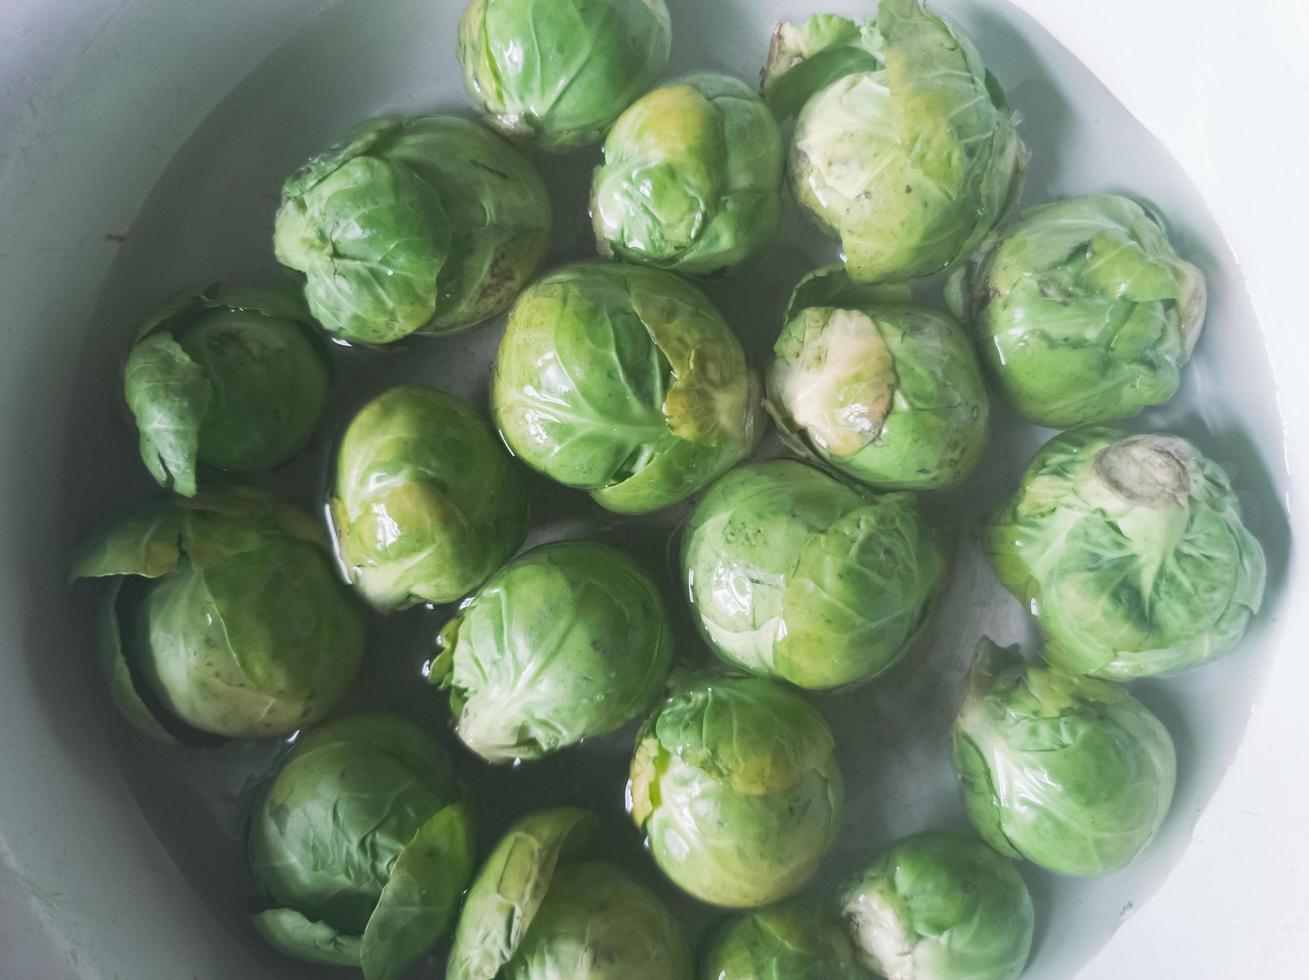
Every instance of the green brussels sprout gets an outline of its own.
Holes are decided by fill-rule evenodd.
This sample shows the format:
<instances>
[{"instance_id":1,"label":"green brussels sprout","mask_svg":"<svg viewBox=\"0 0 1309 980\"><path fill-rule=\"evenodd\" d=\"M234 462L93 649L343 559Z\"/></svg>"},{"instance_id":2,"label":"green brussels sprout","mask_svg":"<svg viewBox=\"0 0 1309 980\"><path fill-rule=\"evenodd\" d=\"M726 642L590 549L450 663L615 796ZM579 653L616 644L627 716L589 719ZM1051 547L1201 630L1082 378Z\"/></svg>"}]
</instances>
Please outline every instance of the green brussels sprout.
<instances>
[{"instance_id":1,"label":"green brussels sprout","mask_svg":"<svg viewBox=\"0 0 1309 980\"><path fill-rule=\"evenodd\" d=\"M792 296L767 380L767 407L788 442L803 455L817 458L853 478L886 489L934 489L959 483L974 471L988 442L989 401L971 342L958 325L942 313L896 301L886 288L855 284L839 266L816 271L801 281Z\"/></svg>"},{"instance_id":2,"label":"green brussels sprout","mask_svg":"<svg viewBox=\"0 0 1309 980\"><path fill-rule=\"evenodd\" d=\"M983 541L993 568L1003 585L1031 609L1047 639L1045 659L1066 671L1120 680L1173 673L1206 663L1234 649L1261 604L1267 574L1263 549L1242 523L1239 504L1225 472L1184 439L1163 435L1127 435L1115 429L1096 428L1067 433L1049 441L1031 463L1014 498L990 518Z\"/></svg>"},{"instance_id":3,"label":"green brussels sprout","mask_svg":"<svg viewBox=\"0 0 1309 980\"><path fill-rule=\"evenodd\" d=\"M738 467L716 483L697 506L684 532L681 549L683 578L697 627L708 644L726 661L755 675L778 678L807 689L836 689L869 680L886 670L903 655L944 585L945 558L934 534L909 494L876 495L841 482L794 460L775 460Z\"/></svg>"},{"instance_id":4,"label":"green brussels sprout","mask_svg":"<svg viewBox=\"0 0 1309 980\"><path fill-rule=\"evenodd\" d=\"M319 964L360 967L368 980L398 980L447 933L473 870L475 849L469 798L440 746L413 724L394 716L380 714L341 717L303 736L258 802L248 829L248 859L264 910L253 915L254 926L271 945L287 956Z\"/></svg>"},{"instance_id":5,"label":"green brussels sprout","mask_svg":"<svg viewBox=\"0 0 1309 980\"><path fill-rule=\"evenodd\" d=\"M668 507L693 494L748 453L756 442L757 380L747 366L743 350L717 309L702 293L670 272L618 264L586 263L558 269L534 283L516 302L501 342L493 375L492 410L504 441L524 463L563 484L588 491L603 507L619 513L640 514Z\"/></svg>"},{"instance_id":6,"label":"green brussels sprout","mask_svg":"<svg viewBox=\"0 0 1309 980\"><path fill-rule=\"evenodd\" d=\"M878 975L903 980L1016 980L1023 972L1031 950L1034 930L1034 908L1028 889L1013 864L975 837L949 832L922 832L903 839L892 845L842 889L839 898L846 925L865 964Z\"/></svg>"},{"instance_id":7,"label":"green brussels sprout","mask_svg":"<svg viewBox=\"0 0 1309 980\"><path fill-rule=\"evenodd\" d=\"M1121 196L1093 194L1030 209L1015 222L989 235L969 261L955 268L948 283L947 300L957 316L972 322L993 376L1019 413L1037 424L1064 428L1122 418L1171 399L1179 387L1181 368L1189 358L1201 332L1206 308L1206 284L1201 270L1177 257L1160 216Z\"/></svg>"},{"instance_id":8,"label":"green brussels sprout","mask_svg":"<svg viewBox=\"0 0 1309 980\"><path fill-rule=\"evenodd\" d=\"M969 677L967 692L953 728L953 759L970 819L984 839L1004 856L1022 857L1057 873L1095 877L1123 869L1152 839L1169 811L1175 784L1176 768L1174 744L1161 722L1122 687L1111 682L1069 674L1055 668L1025 665L1015 648L1002 649L984 639Z\"/></svg>"},{"instance_id":9,"label":"green brussels sprout","mask_svg":"<svg viewBox=\"0 0 1309 980\"><path fill-rule=\"evenodd\" d=\"M671 625L661 592L649 575L619 550L587 542L560 542L541 546L517 558L494 575L441 631L441 653L433 664L428 680L448 688L458 736L473 751L490 762L539 758L592 736L612 732L646 712L661 692L672 660Z\"/></svg>"},{"instance_id":10,"label":"green brussels sprout","mask_svg":"<svg viewBox=\"0 0 1309 980\"><path fill-rule=\"evenodd\" d=\"M502 311L541 267L549 245L550 208L543 177L519 150L476 123L454 116L383 117L363 122L342 143L313 158L287 180L275 223L274 246L279 262L306 275L305 295L312 313L327 331L350 342L388 344L415 333L445 335L464 330Z\"/></svg>"},{"instance_id":11,"label":"green brussels sprout","mask_svg":"<svg viewBox=\"0 0 1309 980\"><path fill-rule=\"evenodd\" d=\"M671 44L671 23L664 0L470 0L458 28L458 54L469 93L493 126L514 138L529 140L547 151L562 151L596 142L623 110L652 84L668 63Z\"/></svg>"},{"instance_id":12,"label":"green brussels sprout","mask_svg":"<svg viewBox=\"0 0 1309 980\"><path fill-rule=\"evenodd\" d=\"M200 733L226 737L280 736L322 720L347 694L361 666L364 641L363 618L336 574L329 547L318 521L256 490L236 488L151 502L89 537L74 558L70 579L113 577L101 607L97 628L98 656L117 706L134 726L159 740L194 742Z\"/></svg>"},{"instance_id":13,"label":"green brussels sprout","mask_svg":"<svg viewBox=\"0 0 1309 980\"><path fill-rule=\"evenodd\" d=\"M857 961L852 944L838 923L814 902L794 900L733 917L718 930L708 950L702 975L705 980L870 980Z\"/></svg>"},{"instance_id":14,"label":"green brussels sprout","mask_svg":"<svg viewBox=\"0 0 1309 980\"><path fill-rule=\"evenodd\" d=\"M765 72L765 95L780 117L798 113L789 160L790 183L798 201L819 226L839 238L849 275L860 282L897 282L937 273L972 251L1017 198L1028 156L1000 87L967 37L916 0L881 0L876 18L859 24L834 15L815 15L800 26L782 22L775 33Z\"/></svg>"},{"instance_id":15,"label":"green brussels sprout","mask_svg":"<svg viewBox=\"0 0 1309 980\"><path fill-rule=\"evenodd\" d=\"M355 587L373 607L384 613L423 602L442 603L457 600L479 585L523 544L527 531L528 503L522 479L488 425L465 402L429 387L412 384L393 388L368 403L348 425L337 452L334 490L329 506L340 557Z\"/></svg>"},{"instance_id":16,"label":"green brussels sprout","mask_svg":"<svg viewBox=\"0 0 1309 980\"><path fill-rule=\"evenodd\" d=\"M212 289L176 296L153 314L140 330L124 367L124 396L138 428L142 461L159 484L187 497L196 494L198 463L237 473L272 468L290 459L308 444L325 406L331 364L305 307L296 297L271 290L224 292Z\"/></svg>"},{"instance_id":17,"label":"green brussels sprout","mask_svg":"<svg viewBox=\"0 0 1309 980\"><path fill-rule=\"evenodd\" d=\"M591 209L598 248L602 254L694 275L706 275L737 267L770 245L780 224L783 153L780 131L772 114L751 88L733 77L701 72L654 90L631 105L617 121L604 142L605 163L593 175Z\"/></svg>"},{"instance_id":18,"label":"green brussels sprout","mask_svg":"<svg viewBox=\"0 0 1309 980\"><path fill-rule=\"evenodd\" d=\"M563 808L532 813L515 824L495 847L478 872L469 891L458 923L446 975L451 980L691 980L690 947L682 927L661 900L619 867L603 862L579 858L598 821L588 810Z\"/></svg>"},{"instance_id":19,"label":"green brussels sprout","mask_svg":"<svg viewBox=\"0 0 1309 980\"><path fill-rule=\"evenodd\" d=\"M671 695L658 707L640 732L631 766L627 797L632 820L646 833L648 848L657 864L674 883L698 899L721 907L747 908L765 905L789 896L805 883L836 837L843 798L843 783L834 752L834 738L823 716L800 697L768 679L704 676L682 678Z\"/></svg>"}]
</instances>

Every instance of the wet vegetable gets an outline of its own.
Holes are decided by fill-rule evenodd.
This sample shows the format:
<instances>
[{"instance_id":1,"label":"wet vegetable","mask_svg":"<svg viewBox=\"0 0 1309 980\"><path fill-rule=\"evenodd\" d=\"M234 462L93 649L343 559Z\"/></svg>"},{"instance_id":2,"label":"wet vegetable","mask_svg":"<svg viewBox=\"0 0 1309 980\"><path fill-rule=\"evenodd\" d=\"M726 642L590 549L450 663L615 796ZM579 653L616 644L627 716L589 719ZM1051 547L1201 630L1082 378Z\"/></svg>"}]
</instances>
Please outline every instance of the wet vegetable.
<instances>
[{"instance_id":1,"label":"wet vegetable","mask_svg":"<svg viewBox=\"0 0 1309 980\"><path fill-rule=\"evenodd\" d=\"M800 25L781 23L774 36L764 80L766 98L779 116L797 115L789 163L790 183L798 201L816 223L839 239L849 276L860 282L897 282L937 273L971 251L1016 200L1028 156L1000 87L967 37L917 0L881 0L875 18L859 23L834 15L816 14Z\"/></svg>"},{"instance_id":2,"label":"wet vegetable","mask_svg":"<svg viewBox=\"0 0 1309 980\"><path fill-rule=\"evenodd\" d=\"M701 976L706 980L869 980L868 974L859 966L851 943L837 922L815 903L804 900L791 901L732 917L718 929L710 944Z\"/></svg>"},{"instance_id":3,"label":"wet vegetable","mask_svg":"<svg viewBox=\"0 0 1309 980\"><path fill-rule=\"evenodd\" d=\"M1002 583L1032 611L1047 638L1044 656L1053 664L1073 672L1118 679L1167 674L1204 664L1236 647L1262 600L1266 571L1263 549L1243 524L1240 507L1226 473L1183 438L1159 435L1127 435L1114 429L1094 428L1064 434L1046 444L1031 463L1013 499L991 517L984 538L990 561Z\"/></svg>"},{"instance_id":4,"label":"wet vegetable","mask_svg":"<svg viewBox=\"0 0 1309 980\"><path fill-rule=\"evenodd\" d=\"M378 714L340 718L303 736L259 801L249 826L249 865L265 909L252 916L256 928L269 943L288 956L318 964L361 967L366 980L399 980L447 933L472 872L475 853L472 812L466 794L439 745L412 724L397 717Z\"/></svg>"},{"instance_id":5,"label":"wet vegetable","mask_svg":"<svg viewBox=\"0 0 1309 980\"><path fill-rule=\"evenodd\" d=\"M1024 665L1015 648L1003 649L983 640L969 678L969 687L954 726L954 759L968 812L979 833L1001 854L1028 859L1059 874L1100 876L1124 868L1145 848L1160 827L1171 804L1176 776L1175 750L1167 730L1153 714L1118 685L1049 668Z\"/></svg>"},{"instance_id":6,"label":"wet vegetable","mask_svg":"<svg viewBox=\"0 0 1309 980\"><path fill-rule=\"evenodd\" d=\"M478 586L522 545L527 529L528 504L523 481L487 424L463 401L419 384L392 388L366 405L349 424L338 448L330 511L342 560L356 589L378 610L386 612L423 602L453 602Z\"/></svg>"},{"instance_id":7,"label":"wet vegetable","mask_svg":"<svg viewBox=\"0 0 1309 980\"><path fill-rule=\"evenodd\" d=\"M885 671L904 654L945 583L945 558L935 535L909 494L878 495L856 489L794 460L776 460L739 467L719 480L703 498L684 530L681 552L683 578L698 629L713 649L729 663L755 674L782 679L806 689L832 689L866 681Z\"/></svg>"},{"instance_id":8,"label":"wet vegetable","mask_svg":"<svg viewBox=\"0 0 1309 980\"><path fill-rule=\"evenodd\" d=\"M1179 387L1182 369L1199 338L1206 310L1205 277L1195 266L1178 258L1160 216L1128 198L1095 193L1031 209L1010 225L991 234L972 257L953 272L946 296L957 315L972 322L992 374L1020 414L1039 424L1062 428L1123 418L1170 399Z\"/></svg>"},{"instance_id":9,"label":"wet vegetable","mask_svg":"<svg viewBox=\"0 0 1309 980\"><path fill-rule=\"evenodd\" d=\"M590 811L565 808L534 813L517 822L498 843L477 874L464 904L447 968L450 980L691 980L690 950L683 930L666 906L624 870L606 862L582 859L582 853L598 821Z\"/></svg>"},{"instance_id":10,"label":"wet vegetable","mask_svg":"<svg viewBox=\"0 0 1309 980\"><path fill-rule=\"evenodd\" d=\"M524 463L565 485L589 491L602 506L621 513L638 514L665 508L691 495L750 452L756 439L757 383L739 343L716 308L701 292L669 272L615 264L588 263L564 267L539 279L519 299L512 310L494 368L492 406L503 440Z\"/></svg>"},{"instance_id":11,"label":"wet vegetable","mask_svg":"<svg viewBox=\"0 0 1309 980\"><path fill-rule=\"evenodd\" d=\"M299 453L309 443L325 406L331 366L306 307L293 293L277 289L226 291L212 288L176 296L157 310L141 328L123 369L124 396L138 429L142 460L159 485L189 497L196 493L198 466L243 473L275 467Z\"/></svg>"},{"instance_id":12,"label":"wet vegetable","mask_svg":"<svg viewBox=\"0 0 1309 980\"><path fill-rule=\"evenodd\" d=\"M816 271L802 280L793 293L768 377L766 406L792 448L870 485L890 489L934 489L957 484L973 472L987 447L989 400L970 341L959 326L940 312L911 305L891 289L854 284L839 266Z\"/></svg>"},{"instance_id":13,"label":"wet vegetable","mask_svg":"<svg viewBox=\"0 0 1309 980\"><path fill-rule=\"evenodd\" d=\"M364 654L362 616L337 577L319 522L260 491L237 489L152 501L90 536L75 555L70 578L112 578L98 621L98 656L117 706L140 731L164 741L198 741L202 736L263 737L286 734L322 720L349 692Z\"/></svg>"},{"instance_id":14,"label":"wet vegetable","mask_svg":"<svg viewBox=\"0 0 1309 980\"><path fill-rule=\"evenodd\" d=\"M274 231L274 246L279 262L306 275L305 296L313 315L329 333L354 343L389 344L415 333L443 335L466 329L504 310L543 264L549 243L550 207L543 178L521 151L474 122L454 116L382 117L361 123L343 142L314 157L286 181Z\"/></svg>"},{"instance_id":15,"label":"wet vegetable","mask_svg":"<svg viewBox=\"0 0 1309 980\"><path fill-rule=\"evenodd\" d=\"M458 52L469 93L492 124L510 136L532 142L546 150L563 151L594 142L633 100L648 88L667 65L671 43L671 24L664 0L470 0L459 25Z\"/></svg>"},{"instance_id":16,"label":"wet vegetable","mask_svg":"<svg viewBox=\"0 0 1309 980\"><path fill-rule=\"evenodd\" d=\"M591 737L613 731L647 711L662 690L672 657L672 629L663 599L652 577L619 550L591 542L558 542L530 550L497 572L441 631L442 652L433 665L429 679L448 688L458 736L474 751L491 762L538 758Z\"/></svg>"},{"instance_id":17,"label":"wet vegetable","mask_svg":"<svg viewBox=\"0 0 1309 980\"><path fill-rule=\"evenodd\" d=\"M751 88L733 77L700 72L653 90L628 108L610 131L604 145L605 163L595 170L590 206L600 253L693 275L708 275L739 266L771 244L780 223L783 152L780 131L771 113Z\"/></svg>"},{"instance_id":18,"label":"wet vegetable","mask_svg":"<svg viewBox=\"0 0 1309 980\"><path fill-rule=\"evenodd\" d=\"M1034 907L1026 885L1013 865L976 837L931 830L898 840L842 888L839 900L845 921L865 964L879 976L905 980L1016 980L1023 972L1031 950L1034 930Z\"/></svg>"},{"instance_id":19,"label":"wet vegetable","mask_svg":"<svg viewBox=\"0 0 1309 980\"><path fill-rule=\"evenodd\" d=\"M639 735L628 784L629 813L647 837L649 853L668 877L693 896L711 904L737 908L759 907L790 895L804 884L835 838L841 812L843 785L835 757L833 737L823 717L804 700L772 681L756 678L701 676L680 678L667 700L657 708Z\"/></svg>"}]
</instances>

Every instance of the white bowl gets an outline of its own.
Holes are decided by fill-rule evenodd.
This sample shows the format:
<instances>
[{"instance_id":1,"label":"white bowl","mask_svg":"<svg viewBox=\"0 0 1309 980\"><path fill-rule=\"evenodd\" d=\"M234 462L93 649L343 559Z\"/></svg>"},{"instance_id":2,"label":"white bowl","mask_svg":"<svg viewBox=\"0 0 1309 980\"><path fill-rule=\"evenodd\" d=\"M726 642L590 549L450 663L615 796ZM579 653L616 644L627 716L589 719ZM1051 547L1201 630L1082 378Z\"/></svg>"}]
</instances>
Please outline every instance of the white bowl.
<instances>
[{"instance_id":1,"label":"white bowl","mask_svg":"<svg viewBox=\"0 0 1309 980\"><path fill-rule=\"evenodd\" d=\"M148 492L128 434L115 415L116 364L135 322L162 295L188 282L244 278L270 266L268 237L280 179L304 157L371 112L462 107L462 81L452 53L456 0L176 3L7 0L0 49L0 298L0 442L6 462L0 484L0 617L12 634L0 671L0 962L15 977L250 978L312 976L262 947L244 922L239 793L247 772L265 763L269 748L236 746L203 758L142 744L113 713L90 652L87 591L69 593L62 581L67 551L95 518ZM1172 219L1181 248L1208 271L1213 301L1206 333L1179 399L1131 424L1180 431L1229 468L1271 560L1267 607L1240 651L1219 664L1138 689L1175 732L1182 770L1176 806L1157 843L1127 872L1089 883L1029 873L1042 915L1031 977L1297 976L1309 902L1294 873L1309 856L1303 696L1309 671L1298 642L1308 616L1287 601L1302 580L1292 494L1309 485L1309 366L1302 309L1305 216L1293 214L1303 160L1285 126L1309 99L1284 66L1299 58L1294 0L1275 0L1257 14L1226 4L1162 0L1024 1L1090 69L1031 18L999 0L940 1L971 32L1022 113L1035 154L1027 201L1089 189L1123 189L1149 197ZM961 661L981 632L1019 640L1028 626L974 558L962 560L945 617L916 661L867 693L836 706L853 813L828 877L896 834L960 816L938 737L952 709ZM675 32L674 72L704 66L754 76L774 20L819 9L863 14L870 5L852 0L670 0ZM421 376L476 398L498 326L460 340L416 345L414 354L351 361L346 373L364 387L398 375ZM799 224L751 287L713 289L756 352L772 341L779 304L796 273L831 250ZM562 195L557 255L585 252L584 168L576 161L547 166ZM1000 494L1042 434L1011 425L1005 451L979 483L978 504ZM427 621L393 634L421 644Z\"/></svg>"}]
</instances>

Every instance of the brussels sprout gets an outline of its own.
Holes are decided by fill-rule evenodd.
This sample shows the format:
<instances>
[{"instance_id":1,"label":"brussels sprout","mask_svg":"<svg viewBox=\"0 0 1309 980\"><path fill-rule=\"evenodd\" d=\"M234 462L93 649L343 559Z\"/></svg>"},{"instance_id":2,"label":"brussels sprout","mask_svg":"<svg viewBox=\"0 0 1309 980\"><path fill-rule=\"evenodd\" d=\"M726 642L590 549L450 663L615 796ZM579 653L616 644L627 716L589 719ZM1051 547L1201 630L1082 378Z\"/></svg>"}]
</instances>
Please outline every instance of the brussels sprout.
<instances>
[{"instance_id":1,"label":"brussels sprout","mask_svg":"<svg viewBox=\"0 0 1309 980\"><path fill-rule=\"evenodd\" d=\"M990 518L984 541L993 568L1003 585L1031 609L1047 639L1045 659L1062 669L1115 680L1173 673L1203 664L1235 648L1261 603L1266 579L1263 549L1242 523L1239 505L1225 472L1184 439L1162 435L1128 436L1117 430L1097 427L1064 434L1044 445L1029 467L1014 498Z\"/></svg>"},{"instance_id":2,"label":"brussels sprout","mask_svg":"<svg viewBox=\"0 0 1309 980\"><path fill-rule=\"evenodd\" d=\"M113 577L98 621L98 655L118 707L142 732L165 741L195 741L199 733L230 737L278 736L320 721L345 697L361 666L364 635L362 618L334 571L328 543L317 521L259 492L240 488L152 502L97 532L78 550L70 578Z\"/></svg>"},{"instance_id":3,"label":"brussels sprout","mask_svg":"<svg viewBox=\"0 0 1309 980\"><path fill-rule=\"evenodd\" d=\"M504 442L528 465L565 485L590 491L595 500L611 511L636 515L679 503L733 465L752 449L756 438L757 380L747 366L742 348L715 307L703 294L670 272L616 264L586 263L555 270L532 285L515 304L494 365L492 408Z\"/></svg>"},{"instance_id":4,"label":"brussels sprout","mask_svg":"<svg viewBox=\"0 0 1309 980\"><path fill-rule=\"evenodd\" d=\"M909 494L876 495L849 486L794 460L776 460L739 467L714 485L695 510L684 533L681 551L683 577L698 629L709 645L728 662L760 676L776 677L808 689L839 688L870 679L885 671L904 653L943 586L946 562L935 536Z\"/></svg>"},{"instance_id":5,"label":"brussels sprout","mask_svg":"<svg viewBox=\"0 0 1309 980\"><path fill-rule=\"evenodd\" d=\"M453 980L691 980L689 945L681 925L655 895L617 866L578 858L597 825L595 815L585 810L564 808L531 814L513 826L482 865L468 893L456 931L446 976Z\"/></svg>"},{"instance_id":6,"label":"brussels sprout","mask_svg":"<svg viewBox=\"0 0 1309 980\"><path fill-rule=\"evenodd\" d=\"M340 144L315 157L286 181L273 241L278 261L306 275L305 296L316 319L331 333L348 341L384 345L415 333L446 335L472 326L502 311L540 268L549 245L550 209L543 178L520 151L478 124L454 116L384 117L362 123Z\"/></svg>"},{"instance_id":7,"label":"brussels sprout","mask_svg":"<svg viewBox=\"0 0 1309 980\"><path fill-rule=\"evenodd\" d=\"M666 875L691 895L713 905L738 908L758 907L786 897L804 884L836 837L843 797L843 783L834 753L834 739L823 717L803 699L771 681L755 677L686 677L646 723L638 739L628 785L629 810L636 824L645 831L649 851Z\"/></svg>"},{"instance_id":8,"label":"brussels sprout","mask_svg":"<svg viewBox=\"0 0 1309 980\"><path fill-rule=\"evenodd\" d=\"M521 546L526 535L528 506L523 481L487 424L463 401L419 384L392 388L364 406L347 427L337 452L335 485L330 507L339 553L353 584L375 609L386 612L423 602L442 603L459 599L480 584Z\"/></svg>"},{"instance_id":9,"label":"brussels sprout","mask_svg":"<svg viewBox=\"0 0 1309 980\"><path fill-rule=\"evenodd\" d=\"M1093 194L1031 209L1010 225L990 235L968 262L954 269L946 296L956 315L972 322L993 375L1020 414L1043 426L1068 427L1123 418L1170 399L1179 387L1181 369L1190 356L1201 331L1207 304L1204 275L1194 266L1177 258L1160 217L1123 196Z\"/></svg>"},{"instance_id":10,"label":"brussels sprout","mask_svg":"<svg viewBox=\"0 0 1309 980\"><path fill-rule=\"evenodd\" d=\"M198 462L226 471L247 472L270 468L287 461L308 444L325 405L331 365L306 309L296 297L269 290L221 292L213 289L177 296L156 311L140 330L124 369L124 394L139 431L141 458L159 485L189 497L196 493Z\"/></svg>"},{"instance_id":11,"label":"brussels sprout","mask_svg":"<svg viewBox=\"0 0 1309 980\"><path fill-rule=\"evenodd\" d=\"M1169 734L1156 717L1119 685L1046 667L1025 666L1015 648L1002 649L984 639L972 669L965 698L954 726L954 763L971 820L985 840L1004 855L1026 858L1054 872L1082 876L1104 875L1125 867L1151 840L1167 815L1175 784L1175 750Z\"/></svg>"},{"instance_id":12,"label":"brussels sprout","mask_svg":"<svg viewBox=\"0 0 1309 980\"><path fill-rule=\"evenodd\" d=\"M865 964L879 975L895 980L1015 980L1023 973L1031 948L1034 929L1034 906L1023 879L1011 863L975 837L947 832L921 832L895 843L842 889L839 900L846 923Z\"/></svg>"},{"instance_id":13,"label":"brussels sprout","mask_svg":"<svg viewBox=\"0 0 1309 980\"><path fill-rule=\"evenodd\" d=\"M939 272L972 250L1017 198L1028 156L1001 90L967 37L915 0L881 0L875 19L858 24L834 15L816 15L801 25L779 24L765 71L765 94L779 116L798 114L789 161L790 181L796 197L816 223L840 239L845 264L852 278L864 282L902 281Z\"/></svg>"},{"instance_id":14,"label":"brussels sprout","mask_svg":"<svg viewBox=\"0 0 1309 980\"><path fill-rule=\"evenodd\" d=\"M703 980L870 980L855 958L853 947L839 925L814 903L800 899L733 917L718 930L706 955Z\"/></svg>"},{"instance_id":15,"label":"brussels sprout","mask_svg":"<svg viewBox=\"0 0 1309 980\"><path fill-rule=\"evenodd\" d=\"M838 265L809 274L794 291L768 376L766 405L787 440L798 452L818 459L859 480L888 489L931 489L957 484L975 470L987 442L989 403L972 345L957 324L941 313L895 301L885 288L855 284Z\"/></svg>"},{"instance_id":16,"label":"brussels sprout","mask_svg":"<svg viewBox=\"0 0 1309 980\"><path fill-rule=\"evenodd\" d=\"M595 170L590 207L600 253L694 275L705 275L736 267L761 251L772 242L780 222L783 155L781 136L775 118L751 88L733 77L701 72L650 92L624 111L605 140L605 164Z\"/></svg>"},{"instance_id":17,"label":"brussels sprout","mask_svg":"<svg viewBox=\"0 0 1309 980\"><path fill-rule=\"evenodd\" d=\"M513 137L531 141L547 151L561 151L596 142L623 110L652 84L668 63L672 29L664 0L470 0L458 28L458 57L463 66L468 91L492 125Z\"/></svg>"},{"instance_id":18,"label":"brussels sprout","mask_svg":"<svg viewBox=\"0 0 1309 980\"><path fill-rule=\"evenodd\" d=\"M648 710L661 691L671 663L671 624L662 596L650 576L621 552L602 545L584 542L560 542L533 549L497 572L446 626L441 635L442 650L428 678L450 689L458 736L476 753L491 762L538 758L592 736L612 732Z\"/></svg>"},{"instance_id":19,"label":"brussels sprout","mask_svg":"<svg viewBox=\"0 0 1309 980\"><path fill-rule=\"evenodd\" d=\"M258 932L284 955L320 964L361 967L367 980L398 980L447 933L473 869L475 849L469 799L440 746L418 728L398 717L380 714L337 719L303 736L258 803L249 827L247 854L264 909L252 917Z\"/></svg>"}]
</instances>

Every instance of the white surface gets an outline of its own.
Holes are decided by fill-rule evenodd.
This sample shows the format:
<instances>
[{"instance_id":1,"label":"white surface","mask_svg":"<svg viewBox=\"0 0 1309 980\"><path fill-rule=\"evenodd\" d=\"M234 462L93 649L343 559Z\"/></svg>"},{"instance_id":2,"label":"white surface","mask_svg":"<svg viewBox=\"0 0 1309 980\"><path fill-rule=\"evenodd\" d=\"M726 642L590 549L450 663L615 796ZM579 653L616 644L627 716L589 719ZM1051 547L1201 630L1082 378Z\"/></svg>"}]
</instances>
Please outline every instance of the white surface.
<instances>
[{"instance_id":1,"label":"white surface","mask_svg":"<svg viewBox=\"0 0 1309 980\"><path fill-rule=\"evenodd\" d=\"M42 4L0 0L4 34L0 40L0 153L0 198L11 230L0 249L0 278L7 305L1 342L8 367L0 393L7 464L0 479L7 521L0 525L0 547L10 556L28 553L27 528L58 526L58 497L32 485L30 476L63 441L74 402L66 391L72 373L54 345L83 329L115 247L102 234L127 229L152 184L193 128L317 3L133 4ZM257 976L262 955L248 962L188 887L135 812L99 733L111 724L95 674L62 676L86 638L59 615L57 566L18 567L11 560L0 569L0 617L14 626L27 670L12 676L0 667L0 832L23 846L31 886L88 977L113 976L113 966L136 980ZM1021 3L1047 23L1171 149L1198 184L1242 262L1283 381L1279 394L1287 421L1309 418L1303 379L1309 363L1300 308L1305 251L1297 232L1306 217L1290 215L1306 147L1288 124L1309 100L1304 77L1293 92L1291 76L1309 27L1295 0L1265 0L1253 14L1226 3L1103 0L1093 5L1054 0ZM1301 818L1309 799L1301 757L1306 741L1301 703L1308 671L1296 643L1287 643L1235 769L1198 827L1191 848L1160 894L1138 913L1085 976L1298 976L1309 902L1294 873L1309 866ZM56 978L67 971L39 957L33 929L5 914L13 905L0 901L0 976ZM1288 459L1297 487L1309 487L1309 441L1303 425L1291 425ZM131 79L131 61L151 64L136 92L103 81ZM1274 627L1285 637L1304 635L1290 608ZM143 946L148 934L150 976L129 967ZM1299 568L1293 563L1286 593L1299 593ZM65 20L77 6L92 13ZM1291 515L1303 535L1303 515Z\"/></svg>"}]
</instances>

